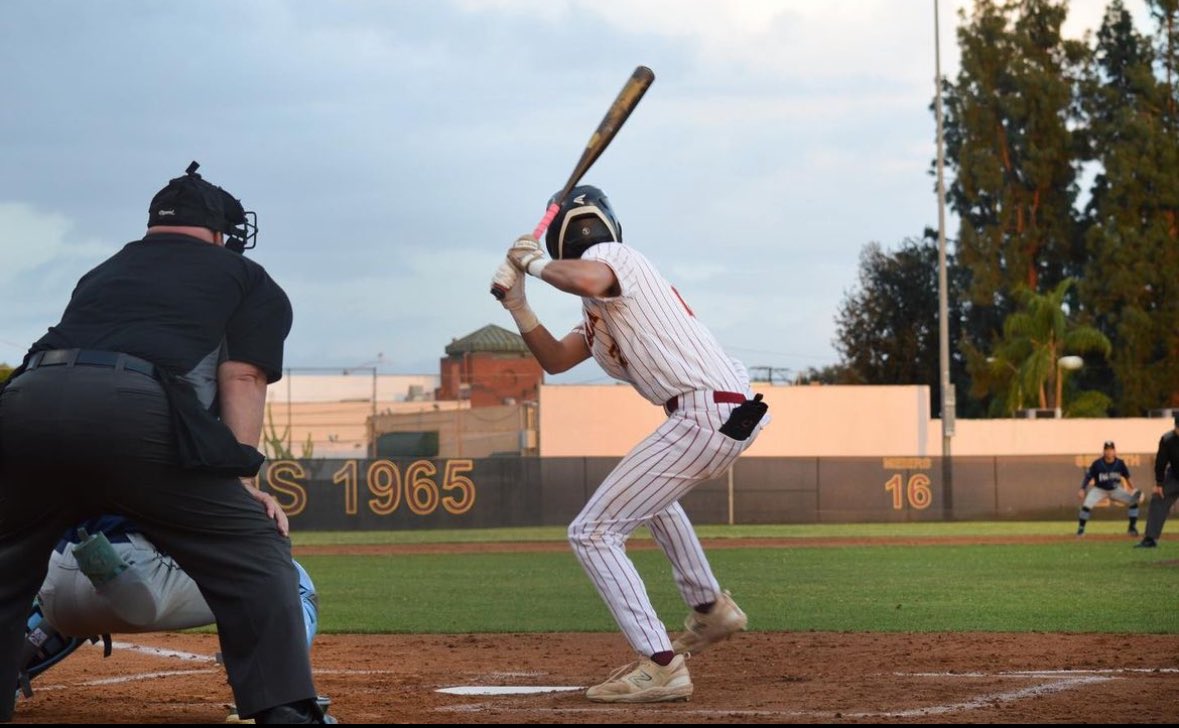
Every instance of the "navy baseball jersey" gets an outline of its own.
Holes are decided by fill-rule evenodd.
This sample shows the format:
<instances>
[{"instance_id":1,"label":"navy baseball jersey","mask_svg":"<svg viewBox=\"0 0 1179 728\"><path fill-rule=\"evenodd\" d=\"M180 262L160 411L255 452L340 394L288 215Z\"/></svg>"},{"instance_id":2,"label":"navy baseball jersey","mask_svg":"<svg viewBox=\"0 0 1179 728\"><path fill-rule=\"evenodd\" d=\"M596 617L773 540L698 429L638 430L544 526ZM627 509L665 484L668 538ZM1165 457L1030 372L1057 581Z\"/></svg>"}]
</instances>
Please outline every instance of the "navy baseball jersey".
<instances>
[{"instance_id":1,"label":"navy baseball jersey","mask_svg":"<svg viewBox=\"0 0 1179 728\"><path fill-rule=\"evenodd\" d=\"M1081 487L1084 488L1091 479L1095 486L1103 490L1114 490L1120 487L1123 478L1130 479L1130 473L1124 461L1120 458L1115 458L1112 462L1108 462L1103 458L1097 458L1091 465L1085 475Z\"/></svg>"}]
</instances>

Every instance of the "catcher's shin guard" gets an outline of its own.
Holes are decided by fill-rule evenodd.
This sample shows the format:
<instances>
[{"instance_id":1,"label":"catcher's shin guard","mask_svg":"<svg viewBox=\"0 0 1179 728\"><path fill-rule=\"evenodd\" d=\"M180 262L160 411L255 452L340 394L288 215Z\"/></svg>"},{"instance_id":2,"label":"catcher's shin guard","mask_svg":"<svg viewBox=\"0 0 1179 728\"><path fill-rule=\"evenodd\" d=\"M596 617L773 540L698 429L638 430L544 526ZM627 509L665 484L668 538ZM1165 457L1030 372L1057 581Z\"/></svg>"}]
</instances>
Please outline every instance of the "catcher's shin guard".
<instances>
[{"instance_id":1,"label":"catcher's shin guard","mask_svg":"<svg viewBox=\"0 0 1179 728\"><path fill-rule=\"evenodd\" d=\"M22 649L17 687L27 698L32 697L31 679L37 676L62 660L88 641L93 643L103 639L105 647L105 654L110 655L110 636L82 638L64 636L45 620L38 601L34 600L33 606L26 624L26 639Z\"/></svg>"}]
</instances>

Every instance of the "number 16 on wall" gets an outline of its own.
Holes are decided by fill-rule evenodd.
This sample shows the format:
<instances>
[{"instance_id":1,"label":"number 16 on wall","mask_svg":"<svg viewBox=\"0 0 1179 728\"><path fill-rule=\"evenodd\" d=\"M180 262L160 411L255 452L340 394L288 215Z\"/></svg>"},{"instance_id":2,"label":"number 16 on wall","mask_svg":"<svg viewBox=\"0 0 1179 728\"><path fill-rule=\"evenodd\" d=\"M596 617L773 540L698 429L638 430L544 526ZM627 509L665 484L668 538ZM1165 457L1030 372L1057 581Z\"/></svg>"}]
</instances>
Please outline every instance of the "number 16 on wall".
<instances>
[{"instance_id":1,"label":"number 16 on wall","mask_svg":"<svg viewBox=\"0 0 1179 728\"><path fill-rule=\"evenodd\" d=\"M928 508L932 502L932 494L929 477L923 473L916 473L910 476L906 482L901 473L896 473L886 481L884 488L892 497L892 510L903 510L906 499L911 509L920 510Z\"/></svg>"}]
</instances>

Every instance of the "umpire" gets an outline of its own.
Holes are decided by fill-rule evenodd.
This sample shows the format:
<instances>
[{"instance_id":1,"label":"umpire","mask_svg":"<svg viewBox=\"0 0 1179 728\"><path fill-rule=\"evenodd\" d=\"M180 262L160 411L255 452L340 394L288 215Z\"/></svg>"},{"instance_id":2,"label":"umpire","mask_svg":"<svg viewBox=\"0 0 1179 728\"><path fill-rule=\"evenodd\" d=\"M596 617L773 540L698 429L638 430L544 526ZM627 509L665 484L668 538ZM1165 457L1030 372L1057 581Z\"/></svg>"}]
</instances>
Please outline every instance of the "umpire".
<instances>
[{"instance_id":1,"label":"umpire","mask_svg":"<svg viewBox=\"0 0 1179 728\"><path fill-rule=\"evenodd\" d=\"M255 216L224 190L200 178L195 162L151 199L146 237L131 243L79 279L60 322L34 343L0 395L0 720L11 720L26 617L57 539L76 521L106 513L126 515L193 577L216 617L221 649L239 713L260 723L325 723L317 707L285 517L272 498L242 481L256 474L264 458L253 446L259 443L267 384L280 378L284 342L293 320L289 299L262 267L241 254L255 242Z\"/></svg>"},{"instance_id":2,"label":"umpire","mask_svg":"<svg viewBox=\"0 0 1179 728\"><path fill-rule=\"evenodd\" d=\"M1175 502L1179 500L1179 413L1174 418L1174 428L1163 435L1160 439L1155 459L1155 479L1156 483L1150 503L1144 538L1134 548L1156 548L1169 513Z\"/></svg>"}]
</instances>

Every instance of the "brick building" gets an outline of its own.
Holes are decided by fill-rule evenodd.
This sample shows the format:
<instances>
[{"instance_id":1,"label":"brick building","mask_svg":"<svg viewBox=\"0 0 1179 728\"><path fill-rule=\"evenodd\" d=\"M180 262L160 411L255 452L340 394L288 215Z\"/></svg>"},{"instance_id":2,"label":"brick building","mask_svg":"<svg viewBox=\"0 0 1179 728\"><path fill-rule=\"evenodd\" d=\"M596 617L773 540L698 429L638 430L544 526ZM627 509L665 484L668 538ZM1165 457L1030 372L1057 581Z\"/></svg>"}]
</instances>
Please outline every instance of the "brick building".
<instances>
[{"instance_id":1,"label":"brick building","mask_svg":"<svg viewBox=\"0 0 1179 728\"><path fill-rule=\"evenodd\" d=\"M521 402L534 402L538 399L539 385L543 383L544 373L539 363L530 352L519 334L495 325L488 325L462 338L453 340L445 349L446 356L440 360L440 385L435 394L436 400L469 400L471 407L486 407Z\"/></svg>"}]
</instances>

